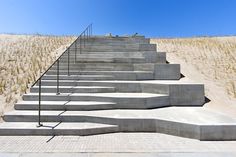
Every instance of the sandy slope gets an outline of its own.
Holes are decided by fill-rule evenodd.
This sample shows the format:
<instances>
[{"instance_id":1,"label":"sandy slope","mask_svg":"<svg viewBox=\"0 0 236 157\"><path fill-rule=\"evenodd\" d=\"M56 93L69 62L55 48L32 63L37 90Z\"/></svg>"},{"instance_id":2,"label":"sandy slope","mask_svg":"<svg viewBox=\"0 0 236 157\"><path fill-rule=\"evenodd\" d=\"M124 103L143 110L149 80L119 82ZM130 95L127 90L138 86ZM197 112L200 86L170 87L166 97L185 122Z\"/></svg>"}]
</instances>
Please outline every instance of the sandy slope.
<instances>
[{"instance_id":1,"label":"sandy slope","mask_svg":"<svg viewBox=\"0 0 236 157\"><path fill-rule=\"evenodd\" d=\"M151 43L157 43L158 47L158 51L167 51L167 59L172 63L180 63L182 73L188 78L195 81L204 83L206 88L206 95L211 101L204 106L205 107L236 116L236 41L236 37L217 37L213 38L197 38L175 39L152 39ZM55 60L56 56L63 52L66 46L72 42L75 38L71 37L42 36L36 35L6 35L2 34L0 37L0 115L2 115L4 111L12 109L14 103L21 99L21 95L26 92L27 88L32 84L39 75L40 69L43 71Z\"/></svg>"},{"instance_id":2,"label":"sandy slope","mask_svg":"<svg viewBox=\"0 0 236 157\"><path fill-rule=\"evenodd\" d=\"M14 103L20 99L22 94L26 92L27 88L37 79L40 73L40 70L43 71L55 60L56 56L62 53L68 44L69 44L76 38L72 37L61 37L51 36L29 35L11 35L1 34L0 37L0 115L2 115L4 111L8 110L12 108Z\"/></svg>"},{"instance_id":3,"label":"sandy slope","mask_svg":"<svg viewBox=\"0 0 236 157\"><path fill-rule=\"evenodd\" d=\"M211 38L207 37L201 38L194 38L172 39L152 39L151 42L157 44L158 51L163 51L167 52L167 58L169 62L173 63L177 63L181 64L181 72L188 78L197 82L201 82L205 84L205 88L206 95L211 101L204 106L208 108L236 116L236 37L215 37Z\"/></svg>"}]
</instances>

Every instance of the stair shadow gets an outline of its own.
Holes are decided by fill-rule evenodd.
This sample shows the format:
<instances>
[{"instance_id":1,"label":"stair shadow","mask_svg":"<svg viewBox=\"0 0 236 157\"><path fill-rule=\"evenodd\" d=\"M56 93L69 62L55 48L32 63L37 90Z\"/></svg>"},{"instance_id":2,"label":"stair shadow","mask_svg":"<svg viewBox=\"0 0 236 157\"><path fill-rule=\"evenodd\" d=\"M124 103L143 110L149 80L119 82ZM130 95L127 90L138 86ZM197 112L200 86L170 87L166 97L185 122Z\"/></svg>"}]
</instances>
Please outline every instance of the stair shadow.
<instances>
[{"instance_id":1,"label":"stair shadow","mask_svg":"<svg viewBox=\"0 0 236 157\"><path fill-rule=\"evenodd\" d=\"M211 100L205 96L205 104L210 102Z\"/></svg>"}]
</instances>

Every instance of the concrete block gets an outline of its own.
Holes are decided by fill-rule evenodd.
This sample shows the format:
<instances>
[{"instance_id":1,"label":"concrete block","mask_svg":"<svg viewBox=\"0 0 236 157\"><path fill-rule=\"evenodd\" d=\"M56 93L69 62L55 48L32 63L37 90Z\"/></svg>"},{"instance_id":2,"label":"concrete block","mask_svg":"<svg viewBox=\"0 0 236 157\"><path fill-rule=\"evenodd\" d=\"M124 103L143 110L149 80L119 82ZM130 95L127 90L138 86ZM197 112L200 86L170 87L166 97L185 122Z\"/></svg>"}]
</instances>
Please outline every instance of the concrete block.
<instances>
[{"instance_id":1,"label":"concrete block","mask_svg":"<svg viewBox=\"0 0 236 157\"><path fill-rule=\"evenodd\" d=\"M155 64L154 67L154 79L163 80L163 79L170 80L176 80L180 79L180 65L178 64Z\"/></svg>"},{"instance_id":2,"label":"concrete block","mask_svg":"<svg viewBox=\"0 0 236 157\"><path fill-rule=\"evenodd\" d=\"M194 106L203 105L205 102L204 89L204 85L200 84L173 84L175 85L170 85L169 88L170 104L174 106Z\"/></svg>"}]
</instances>

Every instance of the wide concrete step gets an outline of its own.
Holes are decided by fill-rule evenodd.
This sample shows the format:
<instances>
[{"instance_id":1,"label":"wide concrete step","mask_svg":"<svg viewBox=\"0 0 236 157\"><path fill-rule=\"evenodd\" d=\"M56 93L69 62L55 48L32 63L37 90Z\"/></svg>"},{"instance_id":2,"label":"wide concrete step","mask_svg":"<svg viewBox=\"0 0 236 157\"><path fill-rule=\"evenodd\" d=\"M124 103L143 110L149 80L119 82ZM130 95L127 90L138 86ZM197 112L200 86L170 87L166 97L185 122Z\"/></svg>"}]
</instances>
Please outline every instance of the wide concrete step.
<instances>
[{"instance_id":1,"label":"wide concrete step","mask_svg":"<svg viewBox=\"0 0 236 157\"><path fill-rule=\"evenodd\" d=\"M113 125L96 123L80 122L82 123L66 123L56 122L44 123L42 127L37 127L37 123L27 122L3 122L5 123L0 123L0 136L25 136L38 135L42 136L44 135L48 136L61 135L78 135L82 136L89 135L94 135L98 134L111 133L117 132L119 130L117 125Z\"/></svg>"},{"instance_id":2,"label":"wide concrete step","mask_svg":"<svg viewBox=\"0 0 236 157\"><path fill-rule=\"evenodd\" d=\"M124 132L156 132L202 140L236 140L236 119L228 116L210 111L205 109L193 107L171 107L167 108L163 108L150 110L111 110L89 111L41 111L41 119L44 125L47 122L79 122L100 123L114 125L118 125L119 130L117 131ZM34 125L38 120L38 111L12 111L4 115L4 120L8 122L35 122Z\"/></svg>"},{"instance_id":3,"label":"wide concrete step","mask_svg":"<svg viewBox=\"0 0 236 157\"><path fill-rule=\"evenodd\" d=\"M104 110L113 109L117 106L116 105L114 102L110 102L92 101L41 101L41 110L60 110L65 111L63 110L70 111L81 111L98 110ZM37 101L21 101L17 103L14 106L16 110L38 110L39 104L39 102Z\"/></svg>"},{"instance_id":4,"label":"wide concrete step","mask_svg":"<svg viewBox=\"0 0 236 157\"><path fill-rule=\"evenodd\" d=\"M59 75L59 80L111 80L115 79L113 75L68 75L70 76L66 75ZM44 75L42 78L42 80L57 80L57 75Z\"/></svg>"},{"instance_id":5,"label":"wide concrete step","mask_svg":"<svg viewBox=\"0 0 236 157\"><path fill-rule=\"evenodd\" d=\"M170 104L169 100L169 96L165 94L161 94L141 93L120 93L116 92L118 93L63 93L59 94L53 93L42 93L41 96L41 100L44 101L98 101L113 102L117 104L119 106L116 108L156 108L160 107L169 106ZM26 101L38 101L39 97L38 98L38 93L31 93L23 95L23 100Z\"/></svg>"},{"instance_id":6,"label":"wide concrete step","mask_svg":"<svg viewBox=\"0 0 236 157\"><path fill-rule=\"evenodd\" d=\"M126 79L130 79L135 80L133 79L140 80L147 80L154 79L154 75L152 71L86 71L70 70L69 73L71 75L109 75L114 76L115 79L120 79L124 78ZM56 70L50 70L45 74L50 75L57 75L58 73L58 71ZM60 70L59 73L59 75L66 75L68 74L68 70Z\"/></svg>"},{"instance_id":7,"label":"wide concrete step","mask_svg":"<svg viewBox=\"0 0 236 157\"><path fill-rule=\"evenodd\" d=\"M60 92L61 93L102 93L115 92L115 88L114 87L110 87L106 86L107 87L101 86L59 86ZM44 93L56 93L57 91L57 86L41 86L41 92ZM32 93L38 93L39 91L39 87L37 86L35 86L30 89L31 94Z\"/></svg>"}]
</instances>

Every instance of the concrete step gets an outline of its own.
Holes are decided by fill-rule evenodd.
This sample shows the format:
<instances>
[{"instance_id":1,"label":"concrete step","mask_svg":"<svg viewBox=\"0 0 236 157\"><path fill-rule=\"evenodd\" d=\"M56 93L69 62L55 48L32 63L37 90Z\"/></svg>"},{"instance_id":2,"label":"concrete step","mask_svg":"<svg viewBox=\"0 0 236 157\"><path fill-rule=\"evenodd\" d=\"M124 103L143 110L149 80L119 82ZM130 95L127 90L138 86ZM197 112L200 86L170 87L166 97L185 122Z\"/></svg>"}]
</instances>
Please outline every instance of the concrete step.
<instances>
[{"instance_id":1,"label":"concrete step","mask_svg":"<svg viewBox=\"0 0 236 157\"><path fill-rule=\"evenodd\" d=\"M166 54L165 52L147 51L128 52L85 52L81 51L70 50L69 57L71 61L74 61L76 57L77 58L83 57L86 58L93 57L93 58L97 57L101 57L120 58L130 58L141 57L145 58L145 60L152 62L156 61L156 63L166 63ZM68 60L68 54L67 52L62 56L62 60Z\"/></svg>"},{"instance_id":2,"label":"concrete step","mask_svg":"<svg viewBox=\"0 0 236 157\"><path fill-rule=\"evenodd\" d=\"M79 54L70 54L70 60L68 60L68 55L66 54L61 57L60 62L64 63L65 62L75 63L77 61L82 61L87 60L92 61L92 60L101 62L99 61L102 59L103 59L105 64L106 62L104 61L109 61L113 60L114 62L118 62L118 61L126 63L126 62L131 63L140 63L138 62L145 63L166 63L166 57L164 56L159 56L156 54L149 54L145 56L143 55L129 55L111 54L113 53L107 54L81 54L77 53Z\"/></svg>"},{"instance_id":3,"label":"concrete step","mask_svg":"<svg viewBox=\"0 0 236 157\"><path fill-rule=\"evenodd\" d=\"M115 40L111 40L107 39L109 40L99 40L101 41L95 40L90 40L86 41L86 43L84 44L91 45L91 44L98 45L100 44L105 45L103 44L108 45L115 45L130 44L150 44L150 43L149 39L141 40L137 41L139 40L136 41L132 40L134 41L129 40L131 41L123 41ZM77 43L77 46L81 45L80 44L79 40ZM82 46L84 43L84 41L81 41Z\"/></svg>"},{"instance_id":4,"label":"concrete step","mask_svg":"<svg viewBox=\"0 0 236 157\"><path fill-rule=\"evenodd\" d=\"M68 65L70 70L74 70L89 71L154 71L156 65L160 66L161 65L169 66L173 66L173 64L169 64L163 63L164 64L150 63L139 63L135 64L129 63L92 63L80 63L76 62L76 63L73 62L69 64L65 62L59 64L59 70L68 70ZM57 70L57 64L53 65L55 66L52 66L51 70ZM164 68L163 66L162 68Z\"/></svg>"},{"instance_id":5,"label":"concrete step","mask_svg":"<svg viewBox=\"0 0 236 157\"><path fill-rule=\"evenodd\" d=\"M69 62L73 64L76 63L88 63L86 64L93 63L148 63L148 60L143 57L118 57L120 58L116 57L117 58L111 57L107 57L103 56L105 57L77 57L77 58L75 61L74 59ZM68 63L68 60L67 59L63 59L59 61L61 63L59 64ZM154 59L153 64L155 61Z\"/></svg>"},{"instance_id":6,"label":"concrete step","mask_svg":"<svg viewBox=\"0 0 236 157\"><path fill-rule=\"evenodd\" d=\"M150 43L150 39L146 38L142 38L138 37L140 38L134 37L136 38L130 37L98 37L100 38L96 37L94 38L92 38L88 39L88 42L91 43L101 43L105 44L110 43L148 43L146 44ZM83 40L82 41L83 43Z\"/></svg>"},{"instance_id":7,"label":"concrete step","mask_svg":"<svg viewBox=\"0 0 236 157\"><path fill-rule=\"evenodd\" d=\"M149 44L151 43L146 44L134 43L129 43L123 42L119 44L120 43L114 43L116 44L111 43L107 44L101 44L93 42L87 42L87 44L86 42L84 46L84 42L82 45L81 43L81 47L90 48L94 48L111 49L115 48L116 49L118 48L127 49L125 48L130 49L139 49L140 47L151 48L155 47L157 45L155 44ZM80 44L75 45L71 46L72 50L73 48L77 48L74 46L77 46L78 49L80 46ZM143 51L145 51L144 49Z\"/></svg>"},{"instance_id":8,"label":"concrete step","mask_svg":"<svg viewBox=\"0 0 236 157\"><path fill-rule=\"evenodd\" d=\"M170 105L169 98L169 96L165 94L160 94L140 93L71 93L63 93L59 94L53 93L42 93L41 96L41 100L44 101L92 101L113 102L117 104L119 109L120 108L154 108L168 106ZM38 93L29 93L23 95L23 100L26 101L38 101Z\"/></svg>"},{"instance_id":9,"label":"concrete step","mask_svg":"<svg viewBox=\"0 0 236 157\"><path fill-rule=\"evenodd\" d=\"M114 76L110 75L69 75L71 76L65 75L60 75L59 77L60 81L63 80L111 80L115 79ZM42 80L57 80L57 75L44 75L42 78Z\"/></svg>"},{"instance_id":10,"label":"concrete step","mask_svg":"<svg viewBox=\"0 0 236 157\"><path fill-rule=\"evenodd\" d=\"M85 42L85 48L86 46L89 47L93 47L91 48L99 46L104 47L116 47L129 48L133 48L140 47L141 44L141 46L146 45L144 46L150 45L154 45L156 44L146 43L142 43L126 42L109 42L105 43L95 42ZM74 45L70 47L75 48L76 45L77 47L78 49L80 46L79 42L75 45ZM81 47L84 47L84 42L81 42Z\"/></svg>"},{"instance_id":11,"label":"concrete step","mask_svg":"<svg viewBox=\"0 0 236 157\"><path fill-rule=\"evenodd\" d=\"M88 63L90 64L83 63L79 63L73 64L73 63L69 65L69 69L73 71L73 70L94 71L117 71L133 71L134 69L134 65L132 64L127 63L123 64L113 63ZM68 68L68 64L66 63L62 64L60 64L59 69L62 70L67 70ZM50 69L53 70L57 70L57 65L55 65Z\"/></svg>"},{"instance_id":12,"label":"concrete step","mask_svg":"<svg viewBox=\"0 0 236 157\"><path fill-rule=\"evenodd\" d=\"M89 111L41 111L41 119L46 126L47 122L80 122L99 123L119 126L118 129L119 132L156 132L178 136L192 138L202 140L236 140L236 119L228 116L210 111L205 109L193 107L172 107L168 108L165 108L149 110L111 110ZM38 111L13 111L4 115L4 120L8 122L35 122L34 125L38 120Z\"/></svg>"},{"instance_id":13,"label":"concrete step","mask_svg":"<svg viewBox=\"0 0 236 157\"><path fill-rule=\"evenodd\" d=\"M92 101L41 101L41 109L44 110L60 110L65 111L63 110L70 111L81 111L98 110L102 110L113 109L117 106L116 105L114 102L110 102ZM14 106L16 110L38 110L39 101L22 101L17 103Z\"/></svg>"},{"instance_id":14,"label":"concrete step","mask_svg":"<svg viewBox=\"0 0 236 157\"><path fill-rule=\"evenodd\" d=\"M25 122L3 122L5 123L0 123L0 136L25 136L38 135L42 136L47 135L47 136L62 135L80 135L78 136L92 135L108 133L113 133L118 131L119 130L117 125L112 125L96 123L89 123L85 122L77 123L52 123L54 122L48 123L44 123L42 127L37 127L37 123Z\"/></svg>"},{"instance_id":15,"label":"concrete step","mask_svg":"<svg viewBox=\"0 0 236 157\"><path fill-rule=\"evenodd\" d=\"M114 77L115 79L119 79L136 80L149 80L154 79L154 75L152 71L74 71L70 70L70 75L110 75ZM57 70L50 70L45 74L50 75L57 75ZM67 75L68 73L68 71L66 70L60 70L59 73L59 75Z\"/></svg>"},{"instance_id":16,"label":"concrete step","mask_svg":"<svg viewBox=\"0 0 236 157\"><path fill-rule=\"evenodd\" d=\"M61 86L59 87L60 89L60 93L104 93L115 92L115 88L114 87L110 87L106 86L107 87L101 86ZM57 91L57 86L41 86L41 92L44 93L56 93ZM30 89L31 94L32 93L38 93L39 89L39 87L37 86L35 86Z\"/></svg>"},{"instance_id":17,"label":"concrete step","mask_svg":"<svg viewBox=\"0 0 236 157\"><path fill-rule=\"evenodd\" d=\"M121 46L119 45L105 45L107 44L101 45L93 45L89 44L81 47L81 48L83 52L91 51L104 52L116 52L114 51L122 52L126 52L143 51L156 51L156 44L135 44L125 45L125 44ZM70 50L74 50L79 49L80 44L77 44L77 48L74 46L71 47Z\"/></svg>"}]
</instances>

